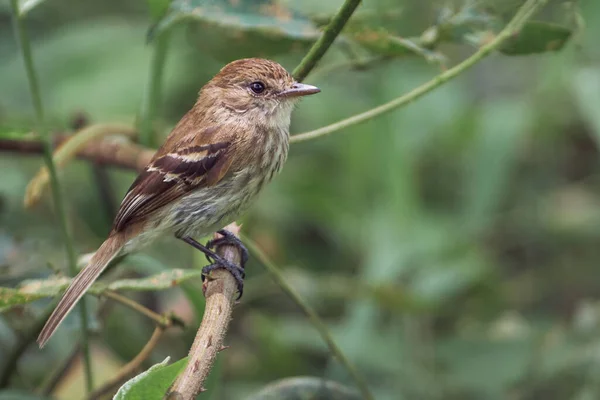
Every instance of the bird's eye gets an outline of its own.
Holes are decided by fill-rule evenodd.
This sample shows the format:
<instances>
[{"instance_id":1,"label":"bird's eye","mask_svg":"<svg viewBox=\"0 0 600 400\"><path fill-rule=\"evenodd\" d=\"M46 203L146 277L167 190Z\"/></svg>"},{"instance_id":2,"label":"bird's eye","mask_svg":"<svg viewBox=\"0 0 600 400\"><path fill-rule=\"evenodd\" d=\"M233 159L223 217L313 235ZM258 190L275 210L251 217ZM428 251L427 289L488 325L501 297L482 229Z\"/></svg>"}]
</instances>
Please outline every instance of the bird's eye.
<instances>
[{"instance_id":1,"label":"bird's eye","mask_svg":"<svg viewBox=\"0 0 600 400\"><path fill-rule=\"evenodd\" d=\"M263 82L257 81L252 83L251 83L249 87L254 93L258 94L262 93L265 89L265 85Z\"/></svg>"}]
</instances>

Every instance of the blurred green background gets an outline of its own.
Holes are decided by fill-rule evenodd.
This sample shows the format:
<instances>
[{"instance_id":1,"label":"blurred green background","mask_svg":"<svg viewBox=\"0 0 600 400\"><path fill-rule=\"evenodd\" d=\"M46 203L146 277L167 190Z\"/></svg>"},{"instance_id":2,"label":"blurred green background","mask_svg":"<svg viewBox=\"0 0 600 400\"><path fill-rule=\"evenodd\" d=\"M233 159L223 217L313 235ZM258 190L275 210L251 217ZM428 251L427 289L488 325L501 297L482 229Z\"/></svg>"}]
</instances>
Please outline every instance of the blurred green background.
<instances>
[{"instance_id":1,"label":"blurred green background","mask_svg":"<svg viewBox=\"0 0 600 400\"><path fill-rule=\"evenodd\" d=\"M585 0L578 2L554 1L535 18L564 25L574 33L562 51L519 56L494 54L455 80L402 109L320 139L292 145L287 166L242 221L244 230L282 269L286 277L324 319L342 349L365 376L377 399L600 399L600 94L600 2ZM91 122L136 122L149 77L152 45L147 43L148 28L163 29L144 1L48 0L31 10L26 17L49 126L53 132L69 132L74 116L84 112ZM354 386L346 371L333 359L312 325L252 256L248 266L244 298L236 308L226 344L232 347L220 354L205 399L245 399L266 384L285 377L314 376ZM233 7L228 19L206 16L199 23L173 17L164 82L163 101L154 126L162 139L194 102L198 89L228 61L247 56L269 56L292 71L318 34L317 26L337 9L341 1L290 0L280 5L297 11L278 20L284 27L257 29L255 25L271 23L252 10ZM359 46L361 35L342 36L305 82L319 86L323 92L302 102L292 118L292 134L314 129L371 108L399 96L468 56L490 29L459 23L449 39L405 54L380 46ZM48 193L35 209L24 211L22 203L25 187L42 163L42 158L0 151L0 286L15 287L24 280L46 278L54 268L66 271L64 250ZM402 38L418 37L432 26L469 3L506 22L520 1L463 2L390 0L365 0L354 17L358 25L375 26ZM101 195L96 172L88 162L76 161L59 171L78 254L91 252L101 243L110 227L114 210ZM110 377L139 351L153 332L152 322L117 304L102 301L101 313L92 315L94 369L98 383ZM0 138L25 136L35 125L26 76L12 29L9 2L0 2ZM188 323L185 329L170 329L146 365L185 356L195 333L204 304L199 279L180 288L130 295L158 312L173 310ZM71 316L43 352L32 344L19 361L6 388L32 393L47 384L52 374L69 356L79 335L77 316ZM178 240L168 239L123 264L119 277L139 277L168 268L200 268L206 261ZM8 354L49 302L44 300L0 314L0 361ZM81 398L83 388L81 366L75 361L52 393L57 399ZM107 168L117 205L134 178L134 172ZM371 60L363 69L337 65L353 58ZM577 21L576 6L586 26ZM96 311L99 301L89 300Z\"/></svg>"}]
</instances>

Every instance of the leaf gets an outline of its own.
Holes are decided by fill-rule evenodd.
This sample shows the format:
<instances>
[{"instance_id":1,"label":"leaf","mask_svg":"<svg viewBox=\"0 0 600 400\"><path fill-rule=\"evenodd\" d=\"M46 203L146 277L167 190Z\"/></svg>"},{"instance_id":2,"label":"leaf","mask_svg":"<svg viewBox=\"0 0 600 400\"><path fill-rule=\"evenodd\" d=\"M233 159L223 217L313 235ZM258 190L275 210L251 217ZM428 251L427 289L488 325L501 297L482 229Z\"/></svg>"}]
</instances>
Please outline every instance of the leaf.
<instances>
[{"instance_id":1,"label":"leaf","mask_svg":"<svg viewBox=\"0 0 600 400\"><path fill-rule=\"evenodd\" d=\"M192 39L196 45L220 60L227 60L251 56L264 56L295 51L302 51L313 43L319 36L319 32L310 20L301 14L290 9L276 0L174 0L166 14L149 32L150 39L182 21L193 22Z\"/></svg>"},{"instance_id":2,"label":"leaf","mask_svg":"<svg viewBox=\"0 0 600 400\"><path fill-rule=\"evenodd\" d=\"M440 62L445 58L440 54L420 45L420 38L412 38L408 39L397 36L380 27L371 27L361 23L351 22L344 31L344 37L348 38L371 52L386 56L397 56L416 55L421 56L429 61Z\"/></svg>"},{"instance_id":3,"label":"leaf","mask_svg":"<svg viewBox=\"0 0 600 400\"><path fill-rule=\"evenodd\" d=\"M201 270L193 270L173 269L158 274L143 278L137 279L128 279L118 280L108 284L101 282L97 282L89 289L89 293L96 295L100 295L106 290L122 290L145 291L165 290L181 284L186 281L200 277L202 274ZM15 306L27 304L42 298L53 297L62 293L67 287L71 280L69 277L54 277L42 280L31 280L23 281L18 289L8 288L0 288L0 312L4 311Z\"/></svg>"},{"instance_id":4,"label":"leaf","mask_svg":"<svg viewBox=\"0 0 600 400\"><path fill-rule=\"evenodd\" d=\"M563 26L540 21L528 21L517 35L506 41L499 51L507 55L521 55L553 51L557 51L562 49L573 33L573 30Z\"/></svg>"},{"instance_id":5,"label":"leaf","mask_svg":"<svg viewBox=\"0 0 600 400\"><path fill-rule=\"evenodd\" d=\"M19 14L22 18L24 16L41 3L46 0L19 0L18 4L19 10Z\"/></svg>"},{"instance_id":6,"label":"leaf","mask_svg":"<svg viewBox=\"0 0 600 400\"><path fill-rule=\"evenodd\" d=\"M180 372L185 368L187 361L186 357L170 365L167 365L170 358L168 357L161 363L157 364L126 382L118 391L113 399L118 400L161 400L166 392Z\"/></svg>"},{"instance_id":7,"label":"leaf","mask_svg":"<svg viewBox=\"0 0 600 400\"><path fill-rule=\"evenodd\" d=\"M279 399L294 400L326 399L331 400L358 400L362 398L357 392L346 387L334 381L326 380L316 377L292 377L273 382L264 387L261 391L250 397L246 400L281 400Z\"/></svg>"}]
</instances>

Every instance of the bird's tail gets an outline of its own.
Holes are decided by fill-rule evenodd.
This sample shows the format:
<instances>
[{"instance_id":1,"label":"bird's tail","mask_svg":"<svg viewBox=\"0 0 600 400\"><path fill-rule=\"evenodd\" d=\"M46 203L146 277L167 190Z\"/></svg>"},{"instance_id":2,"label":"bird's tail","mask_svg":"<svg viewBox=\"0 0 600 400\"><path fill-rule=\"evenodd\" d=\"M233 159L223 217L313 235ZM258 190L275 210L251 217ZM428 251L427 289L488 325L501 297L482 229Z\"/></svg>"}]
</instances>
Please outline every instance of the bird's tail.
<instances>
[{"instance_id":1,"label":"bird's tail","mask_svg":"<svg viewBox=\"0 0 600 400\"><path fill-rule=\"evenodd\" d=\"M74 278L38 336L37 341L41 349L54 333L58 327L81 298L108 265L112 259L116 257L125 243L121 234L111 234L104 242L95 253L86 267L80 271L76 277Z\"/></svg>"}]
</instances>

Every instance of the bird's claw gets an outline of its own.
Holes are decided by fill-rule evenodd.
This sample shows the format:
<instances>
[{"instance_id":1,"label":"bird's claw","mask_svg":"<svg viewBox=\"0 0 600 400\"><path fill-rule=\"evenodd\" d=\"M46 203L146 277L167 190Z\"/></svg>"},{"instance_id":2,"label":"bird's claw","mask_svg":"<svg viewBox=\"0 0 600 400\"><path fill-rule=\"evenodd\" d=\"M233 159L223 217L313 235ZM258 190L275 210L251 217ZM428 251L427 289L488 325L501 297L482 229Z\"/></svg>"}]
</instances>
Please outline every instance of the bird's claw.
<instances>
[{"instance_id":1,"label":"bird's claw","mask_svg":"<svg viewBox=\"0 0 600 400\"><path fill-rule=\"evenodd\" d=\"M211 271L218 269L224 269L228 271L234 278L236 282L237 288L239 294L236 300L238 300L242 297L244 284L243 280L245 277L245 273L243 268L228 261L219 257L211 260L212 264L205 266L202 270L202 281L204 281Z\"/></svg>"},{"instance_id":2,"label":"bird's claw","mask_svg":"<svg viewBox=\"0 0 600 400\"><path fill-rule=\"evenodd\" d=\"M212 249L217 246L226 245L231 245L235 246L239 248L241 253L241 266L243 270L249 258L249 253L247 249L240 239L232 233L224 229L221 230L217 231L221 236L220 238L209 240L205 245L208 249ZM213 262L210 256L206 254L206 257L209 262Z\"/></svg>"}]
</instances>

